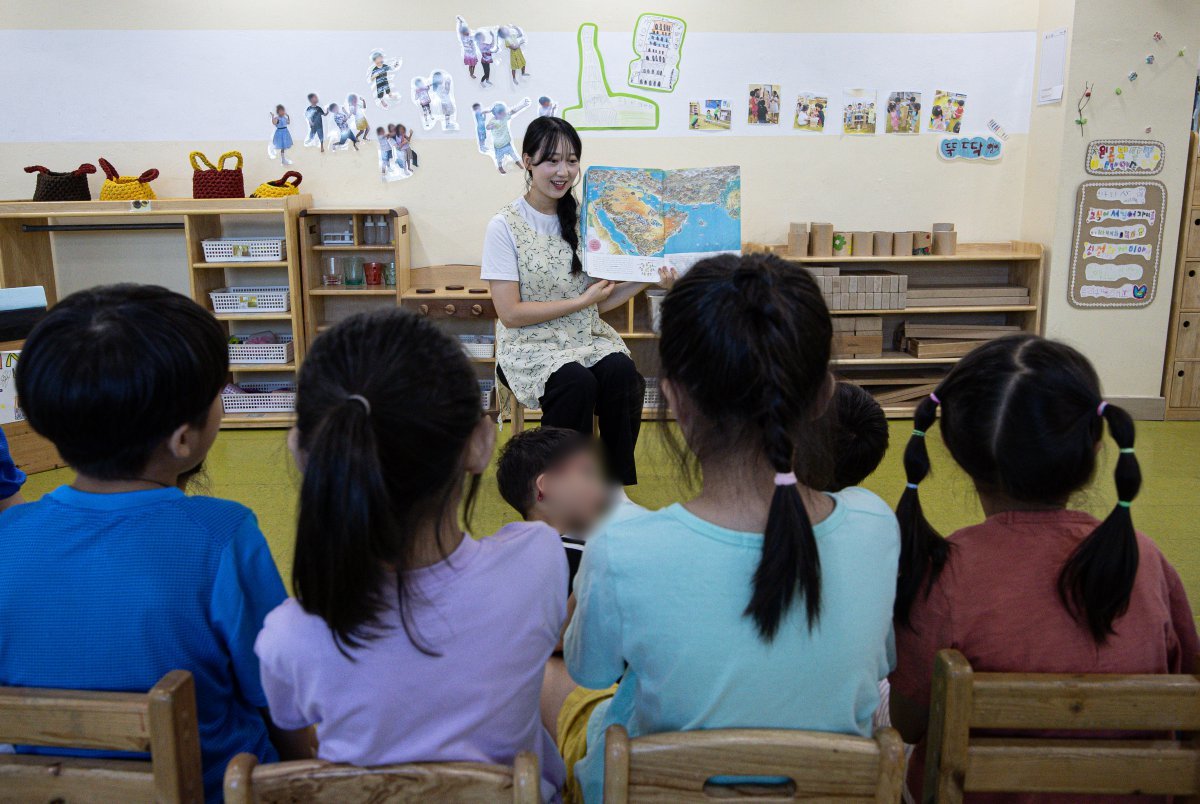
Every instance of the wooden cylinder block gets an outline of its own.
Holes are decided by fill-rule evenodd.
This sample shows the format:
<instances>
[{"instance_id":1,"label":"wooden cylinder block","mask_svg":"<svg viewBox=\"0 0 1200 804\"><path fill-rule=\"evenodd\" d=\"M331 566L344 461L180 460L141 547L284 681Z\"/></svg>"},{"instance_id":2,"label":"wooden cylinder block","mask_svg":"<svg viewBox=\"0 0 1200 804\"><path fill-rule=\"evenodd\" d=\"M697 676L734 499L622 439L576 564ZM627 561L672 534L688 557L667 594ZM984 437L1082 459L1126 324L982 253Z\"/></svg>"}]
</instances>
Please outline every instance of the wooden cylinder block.
<instances>
[{"instance_id":1,"label":"wooden cylinder block","mask_svg":"<svg viewBox=\"0 0 1200 804\"><path fill-rule=\"evenodd\" d=\"M811 226L809 244L811 256L820 257L827 257L832 256L833 225L829 223L821 223L813 222Z\"/></svg>"},{"instance_id":2,"label":"wooden cylinder block","mask_svg":"<svg viewBox=\"0 0 1200 804\"><path fill-rule=\"evenodd\" d=\"M933 232L946 231L955 231L955 223L944 223L934 223L931 228Z\"/></svg>"},{"instance_id":3,"label":"wooden cylinder block","mask_svg":"<svg viewBox=\"0 0 1200 804\"><path fill-rule=\"evenodd\" d=\"M935 230L932 234L932 253L936 255L956 255L957 232L944 230Z\"/></svg>"},{"instance_id":4,"label":"wooden cylinder block","mask_svg":"<svg viewBox=\"0 0 1200 804\"><path fill-rule=\"evenodd\" d=\"M913 237L914 233L909 231L894 232L893 239L893 250L892 252L894 256L911 256L913 252Z\"/></svg>"},{"instance_id":5,"label":"wooden cylinder block","mask_svg":"<svg viewBox=\"0 0 1200 804\"><path fill-rule=\"evenodd\" d=\"M875 231L873 234L873 253L878 256L884 256L892 254L893 250L893 233L886 231Z\"/></svg>"},{"instance_id":6,"label":"wooden cylinder block","mask_svg":"<svg viewBox=\"0 0 1200 804\"><path fill-rule=\"evenodd\" d=\"M838 257L845 257L853 255L853 232L838 231L833 233L833 246L832 255Z\"/></svg>"},{"instance_id":7,"label":"wooden cylinder block","mask_svg":"<svg viewBox=\"0 0 1200 804\"><path fill-rule=\"evenodd\" d=\"M865 231L857 231L853 233L853 252L854 256L873 256L873 233Z\"/></svg>"},{"instance_id":8,"label":"wooden cylinder block","mask_svg":"<svg viewBox=\"0 0 1200 804\"><path fill-rule=\"evenodd\" d=\"M808 223L790 223L789 228L787 246L787 255L795 257L807 256L808 252L809 238Z\"/></svg>"},{"instance_id":9,"label":"wooden cylinder block","mask_svg":"<svg viewBox=\"0 0 1200 804\"><path fill-rule=\"evenodd\" d=\"M912 255L926 255L930 254L932 243L932 236L930 232L926 231L915 231L912 233L913 239Z\"/></svg>"}]
</instances>

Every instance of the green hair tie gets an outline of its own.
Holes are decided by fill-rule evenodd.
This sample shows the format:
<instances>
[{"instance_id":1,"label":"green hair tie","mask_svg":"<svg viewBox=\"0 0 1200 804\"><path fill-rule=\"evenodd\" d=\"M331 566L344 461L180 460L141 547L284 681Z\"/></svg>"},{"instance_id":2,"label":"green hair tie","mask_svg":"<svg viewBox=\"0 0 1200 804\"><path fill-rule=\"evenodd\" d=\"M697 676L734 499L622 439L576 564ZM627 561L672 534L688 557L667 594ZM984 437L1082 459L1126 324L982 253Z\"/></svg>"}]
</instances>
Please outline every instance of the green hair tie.
<instances>
[{"instance_id":1,"label":"green hair tie","mask_svg":"<svg viewBox=\"0 0 1200 804\"><path fill-rule=\"evenodd\" d=\"M914 437L925 437L926 435L925 431L914 429L912 433Z\"/></svg>"},{"instance_id":2,"label":"green hair tie","mask_svg":"<svg viewBox=\"0 0 1200 804\"><path fill-rule=\"evenodd\" d=\"M1132 446L1128 448L1122 448L1119 450L1120 454L1134 454L1135 450Z\"/></svg>"},{"instance_id":3,"label":"green hair tie","mask_svg":"<svg viewBox=\"0 0 1200 804\"><path fill-rule=\"evenodd\" d=\"M1131 501L1122 501L1124 500L1116 502L1118 506L1128 509L1131 507L1132 503Z\"/></svg>"}]
</instances>

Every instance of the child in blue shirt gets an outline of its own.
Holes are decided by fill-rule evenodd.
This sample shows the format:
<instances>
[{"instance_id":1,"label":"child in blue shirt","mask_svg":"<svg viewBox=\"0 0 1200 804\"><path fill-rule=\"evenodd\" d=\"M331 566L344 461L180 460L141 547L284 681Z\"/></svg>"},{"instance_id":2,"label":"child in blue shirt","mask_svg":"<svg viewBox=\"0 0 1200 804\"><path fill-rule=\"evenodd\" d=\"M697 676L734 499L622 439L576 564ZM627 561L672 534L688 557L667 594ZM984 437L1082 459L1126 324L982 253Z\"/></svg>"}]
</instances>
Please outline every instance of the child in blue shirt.
<instances>
[{"instance_id":1,"label":"child in blue shirt","mask_svg":"<svg viewBox=\"0 0 1200 804\"><path fill-rule=\"evenodd\" d=\"M555 728L568 770L567 800L601 801L605 729L621 723L632 737L667 731L744 727L805 729L869 736L880 699L879 684L893 664L892 615L900 545L898 522L884 501L860 487L827 494L800 481L829 460L820 417L835 391L829 365L832 324L815 280L774 255L741 256L723 255L698 262L673 288L663 303L659 351L662 388L681 431L702 478L699 494L689 501L612 524L588 540L574 589L578 604L565 635L563 662L548 662L543 698L543 720ZM582 687L563 686L564 673Z\"/></svg>"},{"instance_id":2,"label":"child in blue shirt","mask_svg":"<svg viewBox=\"0 0 1200 804\"><path fill-rule=\"evenodd\" d=\"M24 472L17 468L10 454L6 437L2 429L0 432L0 512L22 502L21 489L26 479Z\"/></svg>"},{"instance_id":3,"label":"child in blue shirt","mask_svg":"<svg viewBox=\"0 0 1200 804\"><path fill-rule=\"evenodd\" d=\"M203 462L221 423L220 393L228 373L227 333L212 315L182 295L154 286L118 285L77 292L54 307L27 338L16 373L17 391L31 427L53 443L78 475L73 483L0 515L0 675L1 685L135 692L145 692L170 669L185 669L194 675L206 799L220 801L223 771L233 755L247 750L266 762L302 754L300 734L272 733L253 645L266 614L287 595L252 511L231 501L185 496L176 483Z\"/></svg>"}]
</instances>

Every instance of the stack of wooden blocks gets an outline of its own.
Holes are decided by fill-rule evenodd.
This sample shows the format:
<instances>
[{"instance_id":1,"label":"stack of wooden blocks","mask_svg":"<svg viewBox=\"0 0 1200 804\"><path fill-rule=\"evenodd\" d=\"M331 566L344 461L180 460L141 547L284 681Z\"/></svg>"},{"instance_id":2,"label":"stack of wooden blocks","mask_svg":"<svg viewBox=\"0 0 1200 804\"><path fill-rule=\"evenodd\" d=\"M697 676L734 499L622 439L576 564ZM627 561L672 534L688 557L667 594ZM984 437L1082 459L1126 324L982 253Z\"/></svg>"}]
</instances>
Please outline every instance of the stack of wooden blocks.
<instances>
[{"instance_id":1,"label":"stack of wooden blocks","mask_svg":"<svg viewBox=\"0 0 1200 804\"><path fill-rule=\"evenodd\" d=\"M908 276L885 271L870 271L841 273L839 268L832 266L805 265L804 268L813 274L830 310L892 310L905 309L907 302Z\"/></svg>"},{"instance_id":2,"label":"stack of wooden blocks","mask_svg":"<svg viewBox=\"0 0 1200 804\"><path fill-rule=\"evenodd\" d=\"M877 358L882 356L883 346L882 319L875 316L837 316L832 319L833 329L832 358Z\"/></svg>"},{"instance_id":3,"label":"stack of wooden blocks","mask_svg":"<svg viewBox=\"0 0 1200 804\"><path fill-rule=\"evenodd\" d=\"M907 307L912 308L937 307L962 307L1024 305L1030 304L1030 292L1028 287L1020 286L973 286L965 287L934 286L930 287L909 288L907 294Z\"/></svg>"},{"instance_id":4,"label":"stack of wooden blocks","mask_svg":"<svg viewBox=\"0 0 1200 804\"><path fill-rule=\"evenodd\" d=\"M1020 332L1021 328L1015 325L922 324L905 322L895 331L896 348L919 358L962 357L984 342Z\"/></svg>"}]
</instances>

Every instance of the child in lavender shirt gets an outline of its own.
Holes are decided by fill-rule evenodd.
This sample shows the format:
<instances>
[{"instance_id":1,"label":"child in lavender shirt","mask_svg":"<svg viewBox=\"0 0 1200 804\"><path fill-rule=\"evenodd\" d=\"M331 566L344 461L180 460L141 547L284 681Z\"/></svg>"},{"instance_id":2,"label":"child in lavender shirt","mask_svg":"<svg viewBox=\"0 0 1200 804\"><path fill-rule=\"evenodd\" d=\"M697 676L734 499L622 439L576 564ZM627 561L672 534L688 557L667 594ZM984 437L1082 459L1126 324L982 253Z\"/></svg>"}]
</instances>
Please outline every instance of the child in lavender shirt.
<instances>
[{"instance_id":1,"label":"child in lavender shirt","mask_svg":"<svg viewBox=\"0 0 1200 804\"><path fill-rule=\"evenodd\" d=\"M422 761L468 761L511 764L520 751L534 751L541 765L543 799L555 798L564 781L564 765L538 714L543 669L558 640L566 613L566 562L558 535L542 523L513 523L478 541L458 529L459 508L465 493L467 510L494 447L495 426L480 408L477 378L460 345L431 322L396 309L346 318L314 343L299 379L296 426L288 441L303 472L293 578L296 595L269 614L255 645L265 691L276 722L287 727L317 726L320 759L363 766Z\"/></svg>"}]
</instances>

